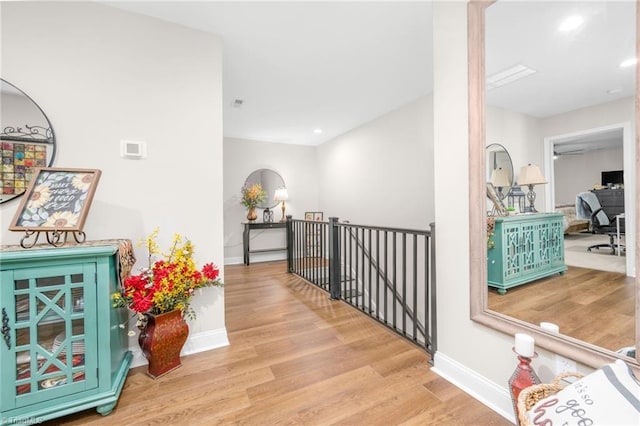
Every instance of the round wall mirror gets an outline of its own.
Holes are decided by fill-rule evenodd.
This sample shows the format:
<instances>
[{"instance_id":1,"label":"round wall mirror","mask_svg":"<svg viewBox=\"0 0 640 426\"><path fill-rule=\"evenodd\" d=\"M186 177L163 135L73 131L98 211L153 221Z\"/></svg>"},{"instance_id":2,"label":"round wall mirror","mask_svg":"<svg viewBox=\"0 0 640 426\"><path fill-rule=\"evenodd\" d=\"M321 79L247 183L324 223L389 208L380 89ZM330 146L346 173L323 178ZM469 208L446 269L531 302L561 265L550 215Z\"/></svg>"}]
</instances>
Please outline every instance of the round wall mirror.
<instances>
[{"instance_id":1,"label":"round wall mirror","mask_svg":"<svg viewBox=\"0 0 640 426\"><path fill-rule=\"evenodd\" d=\"M53 163L56 148L53 127L40 107L24 92L5 80L0 78L0 122L2 126L0 130L1 155L2 163L0 170L0 204L19 197L24 193L36 168L43 167L50 167Z\"/></svg>"},{"instance_id":2,"label":"round wall mirror","mask_svg":"<svg viewBox=\"0 0 640 426\"><path fill-rule=\"evenodd\" d=\"M260 169L251 173L245 181L245 186L249 186L257 183L261 185L266 194L265 200L257 206L258 208L267 209L275 208L280 202L274 200L277 189L286 187L285 186L283 178L275 171L268 169Z\"/></svg>"},{"instance_id":3,"label":"round wall mirror","mask_svg":"<svg viewBox=\"0 0 640 426\"><path fill-rule=\"evenodd\" d=\"M511 158L505 147L500 144L495 143L486 146L486 181L492 183L501 199L505 199L511 190L514 183L514 172Z\"/></svg>"}]
</instances>

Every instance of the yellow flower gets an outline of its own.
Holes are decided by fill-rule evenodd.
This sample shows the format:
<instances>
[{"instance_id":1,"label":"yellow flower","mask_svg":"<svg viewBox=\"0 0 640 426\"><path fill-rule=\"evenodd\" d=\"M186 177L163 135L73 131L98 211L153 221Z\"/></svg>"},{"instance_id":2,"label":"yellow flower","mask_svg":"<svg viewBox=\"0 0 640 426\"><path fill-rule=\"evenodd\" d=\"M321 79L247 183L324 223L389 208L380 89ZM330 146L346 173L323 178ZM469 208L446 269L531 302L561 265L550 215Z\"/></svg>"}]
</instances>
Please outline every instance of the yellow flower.
<instances>
[{"instance_id":1,"label":"yellow flower","mask_svg":"<svg viewBox=\"0 0 640 426\"><path fill-rule=\"evenodd\" d=\"M88 190L93 180L93 175L91 174L78 174L74 176L72 180L72 184L75 188L79 190L84 191Z\"/></svg>"},{"instance_id":2,"label":"yellow flower","mask_svg":"<svg viewBox=\"0 0 640 426\"><path fill-rule=\"evenodd\" d=\"M44 205L49 202L51 196L50 191L48 186L43 185L36 186L29 199L28 203L27 208L32 209L36 209Z\"/></svg>"},{"instance_id":3,"label":"yellow flower","mask_svg":"<svg viewBox=\"0 0 640 426\"><path fill-rule=\"evenodd\" d=\"M79 217L79 215L68 211L62 211L58 212L55 212L48 217L46 221L41 225L44 227L51 227L56 229L67 228L71 228L76 227Z\"/></svg>"},{"instance_id":4,"label":"yellow flower","mask_svg":"<svg viewBox=\"0 0 640 426\"><path fill-rule=\"evenodd\" d=\"M208 286L220 286L224 284L218 279L219 269L211 263L204 265L202 269L198 268L193 258L194 247L190 240L184 238L179 234L175 233L168 253L161 253L156 240L159 231L156 227L148 237L142 239L138 245L145 246L149 252L149 262L147 267L143 268L140 274L131 276L125 279L123 288L120 292L113 295L113 303L117 306L125 306L139 313L148 312L155 314L167 312L176 309L181 310L186 317L195 318L195 312L189 305L194 294L193 289ZM162 258L156 260L155 254Z\"/></svg>"}]
</instances>

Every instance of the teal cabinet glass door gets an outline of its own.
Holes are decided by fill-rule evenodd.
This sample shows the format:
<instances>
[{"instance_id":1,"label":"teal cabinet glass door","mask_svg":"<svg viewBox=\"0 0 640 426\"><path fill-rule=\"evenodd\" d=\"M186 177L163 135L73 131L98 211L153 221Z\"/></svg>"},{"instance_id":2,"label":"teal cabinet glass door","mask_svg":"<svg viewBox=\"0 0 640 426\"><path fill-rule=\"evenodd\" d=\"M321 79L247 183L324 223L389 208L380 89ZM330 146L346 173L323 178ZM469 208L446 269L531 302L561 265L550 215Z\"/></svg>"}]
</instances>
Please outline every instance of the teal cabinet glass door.
<instances>
[{"instance_id":1,"label":"teal cabinet glass door","mask_svg":"<svg viewBox=\"0 0 640 426\"><path fill-rule=\"evenodd\" d=\"M28 406L46 400L68 397L79 392L85 392L98 386L97 371L97 343L95 317L91 312L96 310L96 263L76 263L68 265L48 266L44 268L33 267L2 271L1 305L9 330L3 339L0 351L0 362L2 366L1 391L4 410Z\"/></svg>"}]
</instances>

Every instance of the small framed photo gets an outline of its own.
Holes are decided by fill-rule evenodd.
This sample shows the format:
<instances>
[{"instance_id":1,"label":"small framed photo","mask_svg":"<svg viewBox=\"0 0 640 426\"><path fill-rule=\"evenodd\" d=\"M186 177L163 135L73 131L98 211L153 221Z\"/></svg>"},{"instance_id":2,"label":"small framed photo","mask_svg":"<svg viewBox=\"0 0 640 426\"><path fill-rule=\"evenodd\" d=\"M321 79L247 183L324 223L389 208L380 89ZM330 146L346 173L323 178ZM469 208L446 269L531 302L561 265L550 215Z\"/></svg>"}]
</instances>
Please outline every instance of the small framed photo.
<instances>
[{"instance_id":1,"label":"small framed photo","mask_svg":"<svg viewBox=\"0 0 640 426\"><path fill-rule=\"evenodd\" d=\"M307 221L311 221L322 222L323 220L323 212L305 212L305 220Z\"/></svg>"},{"instance_id":2,"label":"small framed photo","mask_svg":"<svg viewBox=\"0 0 640 426\"><path fill-rule=\"evenodd\" d=\"M15 231L82 231L101 173L101 170L93 169L40 168L35 170L34 174L9 229Z\"/></svg>"},{"instance_id":3,"label":"small framed photo","mask_svg":"<svg viewBox=\"0 0 640 426\"><path fill-rule=\"evenodd\" d=\"M487 193L487 197L491 199L493 203L494 207L491 212L497 212L499 216L507 216L507 210L503 202L497 192L494 186L491 182L486 182Z\"/></svg>"}]
</instances>

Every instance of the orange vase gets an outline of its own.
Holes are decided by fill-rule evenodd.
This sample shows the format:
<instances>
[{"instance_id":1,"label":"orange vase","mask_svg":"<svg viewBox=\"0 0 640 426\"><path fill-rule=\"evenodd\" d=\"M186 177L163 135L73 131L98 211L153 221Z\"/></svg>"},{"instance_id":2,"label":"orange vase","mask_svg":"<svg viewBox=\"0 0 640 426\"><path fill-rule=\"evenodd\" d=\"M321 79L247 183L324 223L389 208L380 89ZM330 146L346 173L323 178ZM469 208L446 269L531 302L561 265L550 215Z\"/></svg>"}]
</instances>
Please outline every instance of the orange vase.
<instances>
[{"instance_id":1,"label":"orange vase","mask_svg":"<svg viewBox=\"0 0 640 426\"><path fill-rule=\"evenodd\" d=\"M176 369L181 365L180 352L187 339L189 331L189 327L184 319L180 310L174 310L169 312L157 315L149 314L144 314L147 319L147 323L140 333L138 340L140 346L144 354L148 361L148 369L147 374L155 379Z\"/></svg>"},{"instance_id":2,"label":"orange vase","mask_svg":"<svg viewBox=\"0 0 640 426\"><path fill-rule=\"evenodd\" d=\"M256 207L250 207L248 211L247 216L248 221L252 222L256 220L257 218L257 216Z\"/></svg>"}]
</instances>

